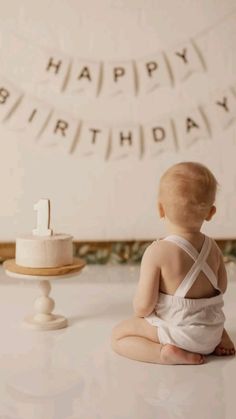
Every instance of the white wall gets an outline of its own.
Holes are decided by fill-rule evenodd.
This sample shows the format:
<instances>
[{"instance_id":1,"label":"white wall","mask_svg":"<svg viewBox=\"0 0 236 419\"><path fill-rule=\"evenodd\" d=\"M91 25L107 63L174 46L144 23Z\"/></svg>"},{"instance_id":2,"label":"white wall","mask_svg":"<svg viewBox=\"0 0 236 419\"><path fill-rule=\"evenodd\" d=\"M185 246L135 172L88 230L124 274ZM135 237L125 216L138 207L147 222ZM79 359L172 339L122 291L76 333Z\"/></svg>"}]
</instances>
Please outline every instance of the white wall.
<instances>
[{"instance_id":1,"label":"white wall","mask_svg":"<svg viewBox=\"0 0 236 419\"><path fill-rule=\"evenodd\" d=\"M0 0L0 24L1 48L0 63L1 73L26 93L32 94L53 106L68 112L76 118L106 123L112 126L119 122L130 122L142 124L157 117L207 102L214 91L236 84L235 76L236 62L236 8L234 0L153 0L62 0L58 1ZM225 130L220 130L208 140L198 142L186 151L170 152L148 159L133 160L129 158L117 161L79 158L76 153L68 154L56 148L40 148L34 138L18 135L8 129L6 124L0 122L0 170L1 182L0 227L0 241L13 240L19 233L31 231L36 220L32 205L42 197L50 197L52 205L53 230L71 233L79 240L138 239L151 239L163 234L164 229L156 214L156 193L160 174L172 163L183 160L196 160L207 164L218 178L221 188L218 197L218 212L214 221L206 226L205 231L216 237L236 237L235 205L235 124ZM71 57L81 57L96 60L128 60L135 57L139 58L173 46L194 36L207 28L212 29L198 38L198 45L206 61L207 71L195 74L186 81L172 88L164 88L142 96L108 98L101 96L89 100L78 97L69 97L64 93L54 93L48 89L40 89L28 80L20 63L29 60L28 54L31 46L49 47L60 51ZM12 35L22 38L29 48L19 50L17 44L12 43Z\"/></svg>"}]
</instances>

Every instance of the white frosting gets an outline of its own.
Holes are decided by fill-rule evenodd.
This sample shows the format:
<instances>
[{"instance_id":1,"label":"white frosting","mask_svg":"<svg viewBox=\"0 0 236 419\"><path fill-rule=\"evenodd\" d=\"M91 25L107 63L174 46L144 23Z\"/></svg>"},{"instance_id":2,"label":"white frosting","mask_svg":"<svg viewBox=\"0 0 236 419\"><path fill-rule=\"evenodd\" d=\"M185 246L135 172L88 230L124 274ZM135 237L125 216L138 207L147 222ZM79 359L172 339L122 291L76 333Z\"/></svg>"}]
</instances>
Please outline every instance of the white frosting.
<instances>
[{"instance_id":1,"label":"white frosting","mask_svg":"<svg viewBox=\"0 0 236 419\"><path fill-rule=\"evenodd\" d=\"M73 253L72 236L64 234L57 234L50 236L37 236L31 234L22 236L16 239L16 264L20 266L36 268L41 268L58 267L71 264L73 263Z\"/></svg>"}]
</instances>

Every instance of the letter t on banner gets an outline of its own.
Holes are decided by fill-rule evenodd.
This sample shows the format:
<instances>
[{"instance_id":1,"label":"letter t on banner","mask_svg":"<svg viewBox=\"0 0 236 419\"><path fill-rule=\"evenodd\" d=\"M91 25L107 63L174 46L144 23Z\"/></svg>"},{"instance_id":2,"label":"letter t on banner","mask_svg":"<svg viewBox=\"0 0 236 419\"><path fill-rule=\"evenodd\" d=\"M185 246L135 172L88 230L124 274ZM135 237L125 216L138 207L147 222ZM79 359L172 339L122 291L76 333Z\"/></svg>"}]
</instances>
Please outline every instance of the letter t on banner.
<instances>
[{"instance_id":1,"label":"letter t on banner","mask_svg":"<svg viewBox=\"0 0 236 419\"><path fill-rule=\"evenodd\" d=\"M140 127L136 125L129 125L131 126L113 127L112 130L111 151L109 157L113 160L122 159L120 158L130 157L139 158L141 154L141 142Z\"/></svg>"},{"instance_id":2,"label":"letter t on banner","mask_svg":"<svg viewBox=\"0 0 236 419\"><path fill-rule=\"evenodd\" d=\"M80 131L78 144L76 148L76 154L81 157L86 156L92 156L97 158L104 159L107 157L108 148L109 144L109 128L96 123L84 122Z\"/></svg>"}]
</instances>

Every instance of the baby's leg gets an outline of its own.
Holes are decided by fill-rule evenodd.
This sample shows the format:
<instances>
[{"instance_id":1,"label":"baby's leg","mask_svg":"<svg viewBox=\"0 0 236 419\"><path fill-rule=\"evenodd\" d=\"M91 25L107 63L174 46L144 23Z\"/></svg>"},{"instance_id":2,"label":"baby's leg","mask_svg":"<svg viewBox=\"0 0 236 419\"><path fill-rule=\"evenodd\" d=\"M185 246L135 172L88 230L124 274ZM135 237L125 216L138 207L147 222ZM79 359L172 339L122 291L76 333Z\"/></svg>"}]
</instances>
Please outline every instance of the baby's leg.
<instances>
[{"instance_id":1,"label":"baby's leg","mask_svg":"<svg viewBox=\"0 0 236 419\"><path fill-rule=\"evenodd\" d=\"M235 355L235 348L233 343L225 329L224 328L222 335L221 342L218 344L213 353L214 355L223 356L231 355Z\"/></svg>"},{"instance_id":2,"label":"baby's leg","mask_svg":"<svg viewBox=\"0 0 236 419\"><path fill-rule=\"evenodd\" d=\"M204 357L199 354L189 352L170 344L163 345L158 341L157 332L157 327L151 325L144 318L132 317L121 322L116 326L114 328L112 332L112 349L120 355L136 360L146 362L164 364L202 364L204 361Z\"/></svg>"}]
</instances>

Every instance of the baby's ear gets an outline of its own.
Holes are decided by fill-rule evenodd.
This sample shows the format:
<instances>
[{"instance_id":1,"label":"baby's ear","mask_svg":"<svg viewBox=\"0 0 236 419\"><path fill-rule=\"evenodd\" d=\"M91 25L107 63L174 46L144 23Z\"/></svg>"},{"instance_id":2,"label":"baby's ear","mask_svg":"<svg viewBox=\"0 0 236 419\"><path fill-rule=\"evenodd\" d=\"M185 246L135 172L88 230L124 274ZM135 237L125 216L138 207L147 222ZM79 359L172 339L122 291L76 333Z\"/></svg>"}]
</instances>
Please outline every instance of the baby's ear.
<instances>
[{"instance_id":1,"label":"baby's ear","mask_svg":"<svg viewBox=\"0 0 236 419\"><path fill-rule=\"evenodd\" d=\"M213 205L210 210L206 218L205 219L206 221L210 221L212 217L213 217L216 212L216 208L215 205Z\"/></svg>"},{"instance_id":2,"label":"baby's ear","mask_svg":"<svg viewBox=\"0 0 236 419\"><path fill-rule=\"evenodd\" d=\"M164 209L161 203L158 201L158 210L160 217L161 218L165 217L165 214Z\"/></svg>"}]
</instances>

